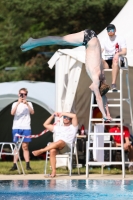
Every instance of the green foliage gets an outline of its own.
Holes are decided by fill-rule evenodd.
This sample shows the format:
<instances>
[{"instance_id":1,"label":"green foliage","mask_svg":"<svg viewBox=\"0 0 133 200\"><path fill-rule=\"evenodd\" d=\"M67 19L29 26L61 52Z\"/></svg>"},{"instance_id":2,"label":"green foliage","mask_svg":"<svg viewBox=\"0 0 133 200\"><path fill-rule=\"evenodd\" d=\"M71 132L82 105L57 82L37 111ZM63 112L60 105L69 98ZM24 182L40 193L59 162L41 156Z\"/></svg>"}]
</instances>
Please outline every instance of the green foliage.
<instances>
[{"instance_id":1,"label":"green foliage","mask_svg":"<svg viewBox=\"0 0 133 200\"><path fill-rule=\"evenodd\" d=\"M23 166L26 174L44 174L44 169L45 161L43 160L35 160L37 161L31 160L30 163L30 165L32 169L32 171L27 171L25 167L25 161L22 161ZM12 167L13 163L8 161L0 161L1 171L0 169L0 174L7 175L13 175L17 174L18 176L18 171L10 171L8 170ZM109 170L105 167L103 171L103 174L107 174L112 175L122 174L122 170L118 169L114 167L110 168L110 170ZM89 173L92 174L101 174L101 167L92 167ZM64 175L69 173L68 170L61 168L57 168L56 170L56 174L64 174ZM86 169L87 168L84 167L80 168L80 173L81 175L85 175L86 173ZM78 173L77 167L72 170L72 174L75 175L79 174ZM50 164L48 160L48 162L47 173L50 174L51 172L50 168ZM133 174L128 171L130 170L126 170L126 174Z\"/></svg>"},{"instance_id":2,"label":"green foliage","mask_svg":"<svg viewBox=\"0 0 133 200\"><path fill-rule=\"evenodd\" d=\"M38 81L43 81L45 80L47 82L54 82L55 75L54 74L54 70L50 70L47 66L46 63L44 67L44 65L42 66L37 66L39 67L33 66L32 68L26 67L18 67L17 70L13 71L1 71L0 76L0 82L4 82L17 81L23 80Z\"/></svg>"},{"instance_id":3,"label":"green foliage","mask_svg":"<svg viewBox=\"0 0 133 200\"><path fill-rule=\"evenodd\" d=\"M20 66L24 65L26 61L30 59L34 56L40 51L55 51L61 47L57 46L42 47L34 49L23 54L20 49L20 45L24 43L29 37L37 38L49 35L64 35L70 33L77 32L85 29L90 28L94 30L98 33L104 29L107 25L118 13L127 1L128 0L99 0L76 0L57 0L59 1L51 0L31 0L1 0L0 3L1 12L0 17L0 55L0 69L4 69L4 67L16 66ZM64 46L60 48L65 48Z\"/></svg>"}]
</instances>

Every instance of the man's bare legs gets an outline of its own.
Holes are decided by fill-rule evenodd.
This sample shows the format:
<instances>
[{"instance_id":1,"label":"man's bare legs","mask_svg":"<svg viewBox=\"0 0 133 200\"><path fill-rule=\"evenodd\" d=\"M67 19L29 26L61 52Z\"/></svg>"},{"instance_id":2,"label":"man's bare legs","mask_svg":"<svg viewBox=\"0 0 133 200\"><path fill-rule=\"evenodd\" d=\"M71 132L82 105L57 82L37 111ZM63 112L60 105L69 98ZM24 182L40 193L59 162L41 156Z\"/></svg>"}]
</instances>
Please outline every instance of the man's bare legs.
<instances>
[{"instance_id":1,"label":"man's bare legs","mask_svg":"<svg viewBox=\"0 0 133 200\"><path fill-rule=\"evenodd\" d=\"M133 162L133 146L131 145L130 145L128 157L130 162Z\"/></svg>"},{"instance_id":2,"label":"man's bare legs","mask_svg":"<svg viewBox=\"0 0 133 200\"><path fill-rule=\"evenodd\" d=\"M47 151L50 151L50 162L52 170L52 172L50 176L53 177L57 176L56 175L56 155L58 148L59 150L64 148L66 144L63 140L59 140L59 141L51 143L47 146L44 148L39 150L33 151L32 152L34 156L37 156Z\"/></svg>"},{"instance_id":3,"label":"man's bare legs","mask_svg":"<svg viewBox=\"0 0 133 200\"><path fill-rule=\"evenodd\" d=\"M124 145L124 150L127 151L128 151L128 157L130 162L133 162L133 146L131 145L127 145L125 142ZM115 147L119 147L122 145L120 143L116 143L116 142L112 145Z\"/></svg>"},{"instance_id":4,"label":"man's bare legs","mask_svg":"<svg viewBox=\"0 0 133 200\"><path fill-rule=\"evenodd\" d=\"M32 151L33 155L36 156L37 156L43 153L52 149L59 149L60 150L64 148L66 144L63 140L58 140L60 141L50 143L49 145L42 149L36 150L37 151Z\"/></svg>"},{"instance_id":5,"label":"man's bare legs","mask_svg":"<svg viewBox=\"0 0 133 200\"><path fill-rule=\"evenodd\" d=\"M57 150L55 149L51 149L50 152L50 163L52 170L51 177L57 176L56 175L56 158Z\"/></svg>"},{"instance_id":6,"label":"man's bare legs","mask_svg":"<svg viewBox=\"0 0 133 200\"><path fill-rule=\"evenodd\" d=\"M22 145L23 155L26 162L29 162L30 158L29 157L29 147L28 149L29 143L27 143L23 142ZM14 163L16 163L18 159L18 155L15 155L14 158Z\"/></svg>"},{"instance_id":7,"label":"man's bare legs","mask_svg":"<svg viewBox=\"0 0 133 200\"><path fill-rule=\"evenodd\" d=\"M112 84L116 84L116 82L118 75L119 71L118 60L117 60L113 58L112 67Z\"/></svg>"},{"instance_id":8,"label":"man's bare legs","mask_svg":"<svg viewBox=\"0 0 133 200\"><path fill-rule=\"evenodd\" d=\"M112 61L112 84L116 84L116 82L118 75L119 71L118 60L114 59ZM106 61L103 60L103 63L104 69L109 69L109 66Z\"/></svg>"},{"instance_id":9,"label":"man's bare legs","mask_svg":"<svg viewBox=\"0 0 133 200\"><path fill-rule=\"evenodd\" d=\"M30 156L29 155L29 147L28 149L29 143L22 143L23 155L26 162L29 162L30 157L29 159Z\"/></svg>"},{"instance_id":10,"label":"man's bare legs","mask_svg":"<svg viewBox=\"0 0 133 200\"><path fill-rule=\"evenodd\" d=\"M109 67L108 63L104 60L102 58L103 66L104 69L109 69Z\"/></svg>"},{"instance_id":11,"label":"man's bare legs","mask_svg":"<svg viewBox=\"0 0 133 200\"><path fill-rule=\"evenodd\" d=\"M64 36L65 37L53 36L49 36L37 39L29 38L25 43L20 46L22 47L20 47L22 51L27 51L36 47L42 46L57 45L64 45L77 46L81 46L83 42L84 36L84 31L81 31L81 32L68 35Z\"/></svg>"}]
</instances>

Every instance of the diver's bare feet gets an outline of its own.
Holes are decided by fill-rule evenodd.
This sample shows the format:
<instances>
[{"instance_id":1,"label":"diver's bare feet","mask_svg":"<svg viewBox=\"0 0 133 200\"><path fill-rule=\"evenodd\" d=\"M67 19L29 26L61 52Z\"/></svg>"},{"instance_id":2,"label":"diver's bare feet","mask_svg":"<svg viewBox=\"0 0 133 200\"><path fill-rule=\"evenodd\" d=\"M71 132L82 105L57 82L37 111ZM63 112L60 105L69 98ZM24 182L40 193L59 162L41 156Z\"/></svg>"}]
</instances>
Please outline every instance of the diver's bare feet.
<instances>
[{"instance_id":1,"label":"diver's bare feet","mask_svg":"<svg viewBox=\"0 0 133 200\"><path fill-rule=\"evenodd\" d=\"M111 116L107 116L107 119L110 121L112 121L112 117Z\"/></svg>"},{"instance_id":2,"label":"diver's bare feet","mask_svg":"<svg viewBox=\"0 0 133 200\"><path fill-rule=\"evenodd\" d=\"M43 149L39 149L41 150L32 151L32 154L35 156L37 156L43 153L44 152Z\"/></svg>"}]
</instances>

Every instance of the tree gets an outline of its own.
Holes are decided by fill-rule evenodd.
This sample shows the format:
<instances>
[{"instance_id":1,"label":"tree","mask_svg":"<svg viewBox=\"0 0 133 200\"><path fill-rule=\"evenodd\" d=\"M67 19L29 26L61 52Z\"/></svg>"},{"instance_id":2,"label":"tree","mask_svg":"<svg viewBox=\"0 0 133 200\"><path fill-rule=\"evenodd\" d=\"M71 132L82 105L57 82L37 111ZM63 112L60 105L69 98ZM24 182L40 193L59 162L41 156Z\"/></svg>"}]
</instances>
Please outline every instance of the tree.
<instances>
[{"instance_id":1,"label":"tree","mask_svg":"<svg viewBox=\"0 0 133 200\"><path fill-rule=\"evenodd\" d=\"M7 0L1 0L0 3L1 10L0 21L0 30L1 28L0 37L0 50L1 54L0 59L0 69L3 69L4 67L17 66L24 66L25 62L34 56L39 52L46 51L55 51L60 47L58 46L40 47L32 50L25 53L22 53L20 49L20 45L26 41L30 37L36 38L45 36L50 35L64 35L70 33L77 32L84 29L89 28L94 30L98 33L105 28L110 21L114 18L127 1L128 0L99 0L66 0L57 0L59 1L51 0L31 0L11 0L13 1ZM60 48L65 48L64 46Z\"/></svg>"}]
</instances>

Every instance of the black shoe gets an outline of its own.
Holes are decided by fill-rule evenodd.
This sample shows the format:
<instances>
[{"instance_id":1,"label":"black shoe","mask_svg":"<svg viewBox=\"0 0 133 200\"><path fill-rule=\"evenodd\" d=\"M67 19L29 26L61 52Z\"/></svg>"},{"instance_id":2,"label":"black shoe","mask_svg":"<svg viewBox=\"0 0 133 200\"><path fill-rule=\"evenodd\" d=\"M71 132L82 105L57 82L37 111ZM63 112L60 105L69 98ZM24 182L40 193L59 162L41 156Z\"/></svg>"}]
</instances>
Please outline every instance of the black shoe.
<instances>
[{"instance_id":1,"label":"black shoe","mask_svg":"<svg viewBox=\"0 0 133 200\"><path fill-rule=\"evenodd\" d=\"M32 170L30 166L28 166L27 165L26 170Z\"/></svg>"},{"instance_id":2,"label":"black shoe","mask_svg":"<svg viewBox=\"0 0 133 200\"><path fill-rule=\"evenodd\" d=\"M13 166L9 171L13 171L17 170L17 166Z\"/></svg>"}]
</instances>

